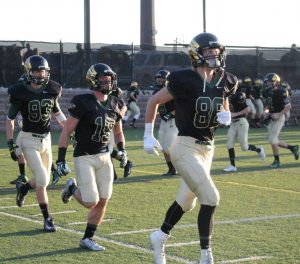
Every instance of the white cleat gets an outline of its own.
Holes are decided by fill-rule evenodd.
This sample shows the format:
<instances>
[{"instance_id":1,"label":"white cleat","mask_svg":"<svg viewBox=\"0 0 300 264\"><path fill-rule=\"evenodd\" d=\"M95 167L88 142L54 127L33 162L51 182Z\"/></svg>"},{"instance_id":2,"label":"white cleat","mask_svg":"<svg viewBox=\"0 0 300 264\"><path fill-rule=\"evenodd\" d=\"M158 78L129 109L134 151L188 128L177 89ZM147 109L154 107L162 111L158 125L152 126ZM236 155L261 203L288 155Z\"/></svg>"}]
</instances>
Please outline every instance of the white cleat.
<instances>
[{"instance_id":1,"label":"white cleat","mask_svg":"<svg viewBox=\"0 0 300 264\"><path fill-rule=\"evenodd\" d=\"M214 264L213 256L212 255L212 251L210 247L209 249L201 250L201 256L199 264Z\"/></svg>"},{"instance_id":2,"label":"white cleat","mask_svg":"<svg viewBox=\"0 0 300 264\"><path fill-rule=\"evenodd\" d=\"M75 179L73 178L69 178L66 183L64 188L61 194L61 196L63 203L69 203L69 202L71 199L73 194L72 190L77 187L77 184Z\"/></svg>"},{"instance_id":3,"label":"white cleat","mask_svg":"<svg viewBox=\"0 0 300 264\"><path fill-rule=\"evenodd\" d=\"M166 234L160 230L152 232L149 236L149 239L153 250L154 262L156 264L166 264L165 249L165 244L170 235Z\"/></svg>"},{"instance_id":4,"label":"white cleat","mask_svg":"<svg viewBox=\"0 0 300 264\"><path fill-rule=\"evenodd\" d=\"M105 247L98 245L93 239L89 238L85 238L85 239L80 240L80 247L84 249L88 249L94 251L104 251L105 249Z\"/></svg>"},{"instance_id":5,"label":"white cleat","mask_svg":"<svg viewBox=\"0 0 300 264\"><path fill-rule=\"evenodd\" d=\"M237 170L238 169L234 166L230 165L231 166L227 166L229 167L222 169L226 172L236 172Z\"/></svg>"},{"instance_id":6,"label":"white cleat","mask_svg":"<svg viewBox=\"0 0 300 264\"><path fill-rule=\"evenodd\" d=\"M260 146L259 149L260 147L260 152L258 153L259 155L260 160L263 160L261 161L265 160L266 156L264 149L264 147Z\"/></svg>"}]
</instances>

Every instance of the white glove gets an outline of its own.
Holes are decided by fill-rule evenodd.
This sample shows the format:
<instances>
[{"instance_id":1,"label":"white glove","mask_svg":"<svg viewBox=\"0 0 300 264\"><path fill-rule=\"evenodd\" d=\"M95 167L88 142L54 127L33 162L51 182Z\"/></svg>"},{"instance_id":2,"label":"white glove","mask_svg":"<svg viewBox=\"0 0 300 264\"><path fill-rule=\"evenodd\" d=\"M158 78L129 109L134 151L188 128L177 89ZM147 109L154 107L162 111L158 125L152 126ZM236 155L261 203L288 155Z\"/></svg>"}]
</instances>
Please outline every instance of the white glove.
<instances>
[{"instance_id":1,"label":"white glove","mask_svg":"<svg viewBox=\"0 0 300 264\"><path fill-rule=\"evenodd\" d=\"M157 149L161 151L162 150L162 146L160 144L154 137L155 136L144 136L144 150L149 154L154 154L158 156L159 156Z\"/></svg>"},{"instance_id":2,"label":"white glove","mask_svg":"<svg viewBox=\"0 0 300 264\"><path fill-rule=\"evenodd\" d=\"M217 113L217 121L221 124L226 126L230 125L231 121L231 115L230 111L221 111Z\"/></svg>"}]
</instances>

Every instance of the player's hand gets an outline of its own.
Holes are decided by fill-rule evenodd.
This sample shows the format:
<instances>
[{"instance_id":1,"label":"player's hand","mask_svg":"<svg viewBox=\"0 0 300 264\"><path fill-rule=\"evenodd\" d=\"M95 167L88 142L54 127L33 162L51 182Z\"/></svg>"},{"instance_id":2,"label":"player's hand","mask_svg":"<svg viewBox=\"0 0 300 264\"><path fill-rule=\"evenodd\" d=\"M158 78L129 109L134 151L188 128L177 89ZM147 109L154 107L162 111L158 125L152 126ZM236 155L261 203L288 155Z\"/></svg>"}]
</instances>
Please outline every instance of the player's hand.
<instances>
[{"instance_id":1,"label":"player's hand","mask_svg":"<svg viewBox=\"0 0 300 264\"><path fill-rule=\"evenodd\" d=\"M8 148L10 152L10 157L11 155L12 160L17 161L19 159L18 156L17 157L15 150L19 147L15 144L14 143L13 139L11 139L7 141Z\"/></svg>"},{"instance_id":2,"label":"player's hand","mask_svg":"<svg viewBox=\"0 0 300 264\"><path fill-rule=\"evenodd\" d=\"M217 113L217 121L221 124L226 126L230 125L231 121L231 115L230 111L226 111L224 110Z\"/></svg>"},{"instance_id":3,"label":"player's hand","mask_svg":"<svg viewBox=\"0 0 300 264\"><path fill-rule=\"evenodd\" d=\"M162 147L158 141L152 136L149 136L145 137L144 135L144 150L149 154L154 154L158 156L159 156L159 154L157 150L162 150Z\"/></svg>"},{"instance_id":4,"label":"player's hand","mask_svg":"<svg viewBox=\"0 0 300 264\"><path fill-rule=\"evenodd\" d=\"M64 176L66 176L69 172L70 174L71 170L67 163L64 161L60 162L55 163L57 164L57 172L59 176L59 177Z\"/></svg>"},{"instance_id":5,"label":"player's hand","mask_svg":"<svg viewBox=\"0 0 300 264\"><path fill-rule=\"evenodd\" d=\"M120 163L120 168L124 168L126 165L128 160L127 155L127 154L126 150L121 150L119 151L118 152L118 156L122 157L121 158Z\"/></svg>"}]
</instances>

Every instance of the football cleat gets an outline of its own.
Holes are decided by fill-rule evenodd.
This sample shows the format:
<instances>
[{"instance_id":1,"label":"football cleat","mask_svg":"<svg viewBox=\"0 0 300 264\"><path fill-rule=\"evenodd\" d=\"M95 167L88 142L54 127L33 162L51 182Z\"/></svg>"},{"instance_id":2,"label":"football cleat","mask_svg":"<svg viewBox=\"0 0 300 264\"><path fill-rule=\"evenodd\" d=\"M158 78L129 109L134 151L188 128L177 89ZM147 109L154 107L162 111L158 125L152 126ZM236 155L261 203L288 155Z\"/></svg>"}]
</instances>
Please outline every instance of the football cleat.
<instances>
[{"instance_id":1,"label":"football cleat","mask_svg":"<svg viewBox=\"0 0 300 264\"><path fill-rule=\"evenodd\" d=\"M298 160L299 158L299 145L295 145L294 147L293 145L292 153L294 154L295 160Z\"/></svg>"},{"instance_id":2,"label":"football cleat","mask_svg":"<svg viewBox=\"0 0 300 264\"><path fill-rule=\"evenodd\" d=\"M69 203L74 192L74 188L78 187L77 186L76 180L73 178L69 178L66 183L61 195L61 196L63 203Z\"/></svg>"},{"instance_id":3,"label":"football cleat","mask_svg":"<svg viewBox=\"0 0 300 264\"><path fill-rule=\"evenodd\" d=\"M130 176L133 165L133 162L128 160L128 161L124 168L124 176L125 178L129 176Z\"/></svg>"},{"instance_id":4,"label":"football cleat","mask_svg":"<svg viewBox=\"0 0 300 264\"><path fill-rule=\"evenodd\" d=\"M258 154L261 161L262 159L262 161L265 160L266 156L264 149L262 146L259 147L260 151Z\"/></svg>"},{"instance_id":5,"label":"football cleat","mask_svg":"<svg viewBox=\"0 0 300 264\"><path fill-rule=\"evenodd\" d=\"M86 239L81 239L80 242L80 247L84 249L88 249L94 251L104 251L105 249L105 247L99 245L91 238L84 238Z\"/></svg>"},{"instance_id":6,"label":"football cleat","mask_svg":"<svg viewBox=\"0 0 300 264\"><path fill-rule=\"evenodd\" d=\"M21 174L16 178L16 179L11 181L10 184L16 184L17 182L21 182L25 183L29 180L28 179L25 175Z\"/></svg>"},{"instance_id":7,"label":"football cleat","mask_svg":"<svg viewBox=\"0 0 300 264\"><path fill-rule=\"evenodd\" d=\"M225 172L236 172L237 171L237 167L231 165L229 166L228 167L223 169Z\"/></svg>"},{"instance_id":8,"label":"football cleat","mask_svg":"<svg viewBox=\"0 0 300 264\"><path fill-rule=\"evenodd\" d=\"M270 168L276 168L274 169L279 168L281 167L280 162L275 160L270 166Z\"/></svg>"},{"instance_id":9,"label":"football cleat","mask_svg":"<svg viewBox=\"0 0 300 264\"><path fill-rule=\"evenodd\" d=\"M155 264L166 264L165 249L165 244L170 235L166 234L160 230L156 231L155 231L150 234L149 238L153 252L154 260Z\"/></svg>"},{"instance_id":10,"label":"football cleat","mask_svg":"<svg viewBox=\"0 0 300 264\"><path fill-rule=\"evenodd\" d=\"M130 125L132 128L138 128L136 127L134 122L131 122Z\"/></svg>"},{"instance_id":11,"label":"football cleat","mask_svg":"<svg viewBox=\"0 0 300 264\"><path fill-rule=\"evenodd\" d=\"M55 232L56 230L56 228L53 222L53 218L49 217L48 218L44 220L44 231L49 232Z\"/></svg>"},{"instance_id":12,"label":"football cleat","mask_svg":"<svg viewBox=\"0 0 300 264\"><path fill-rule=\"evenodd\" d=\"M168 170L168 172L164 173L163 176L172 176L177 174L176 170L174 169L172 170Z\"/></svg>"},{"instance_id":13,"label":"football cleat","mask_svg":"<svg viewBox=\"0 0 300 264\"><path fill-rule=\"evenodd\" d=\"M22 192L21 187L26 184L22 183L24 182L17 182L16 185L17 194L16 199L16 204L20 207L22 207L22 204L23 206L25 199L26 194L27 196L28 190L24 193Z\"/></svg>"},{"instance_id":14,"label":"football cleat","mask_svg":"<svg viewBox=\"0 0 300 264\"><path fill-rule=\"evenodd\" d=\"M212 254L211 248L207 249L201 250L201 256L199 264L213 264L214 262Z\"/></svg>"}]
</instances>

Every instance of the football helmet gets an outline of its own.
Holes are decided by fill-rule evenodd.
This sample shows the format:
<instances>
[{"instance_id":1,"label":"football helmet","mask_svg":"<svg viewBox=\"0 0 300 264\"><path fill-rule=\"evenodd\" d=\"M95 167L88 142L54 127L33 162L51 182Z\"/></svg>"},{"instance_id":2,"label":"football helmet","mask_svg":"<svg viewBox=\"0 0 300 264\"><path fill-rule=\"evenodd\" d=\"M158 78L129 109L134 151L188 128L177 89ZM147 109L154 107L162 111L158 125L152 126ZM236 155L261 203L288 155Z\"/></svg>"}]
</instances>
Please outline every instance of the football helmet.
<instances>
[{"instance_id":1,"label":"football helmet","mask_svg":"<svg viewBox=\"0 0 300 264\"><path fill-rule=\"evenodd\" d=\"M167 70L159 70L155 75L155 79L156 85L160 88L164 87L166 84L167 79L170 74L171 73Z\"/></svg>"},{"instance_id":2,"label":"football helmet","mask_svg":"<svg viewBox=\"0 0 300 264\"><path fill-rule=\"evenodd\" d=\"M135 81L131 81L130 86L132 89L137 89L138 87L138 83Z\"/></svg>"},{"instance_id":3,"label":"football helmet","mask_svg":"<svg viewBox=\"0 0 300 264\"><path fill-rule=\"evenodd\" d=\"M38 85L45 85L49 82L50 76L50 68L46 59L43 57L39 55L34 55L27 58L24 64L24 73L25 77L28 82L37 84ZM34 76L32 75L33 71L42 71L40 70L45 70L45 75L40 77Z\"/></svg>"},{"instance_id":4,"label":"football helmet","mask_svg":"<svg viewBox=\"0 0 300 264\"><path fill-rule=\"evenodd\" d=\"M251 85L252 81L252 79L250 77L246 76L243 81L244 84L247 85Z\"/></svg>"},{"instance_id":5,"label":"football helmet","mask_svg":"<svg viewBox=\"0 0 300 264\"><path fill-rule=\"evenodd\" d=\"M254 86L257 87L262 87L263 85L263 81L261 79L257 78L254 80Z\"/></svg>"},{"instance_id":6,"label":"football helmet","mask_svg":"<svg viewBox=\"0 0 300 264\"><path fill-rule=\"evenodd\" d=\"M280 86L280 80L281 82L279 75L275 73L268 73L264 78L264 83L267 87L271 87L274 88L278 86L279 84Z\"/></svg>"},{"instance_id":7,"label":"football helmet","mask_svg":"<svg viewBox=\"0 0 300 264\"><path fill-rule=\"evenodd\" d=\"M98 63L93 65L88 69L86 76L86 80L91 90L99 91L107 95L117 88L117 74L106 64L102 63ZM111 81L103 81L99 80L99 77L103 77L104 76L111 76Z\"/></svg>"},{"instance_id":8,"label":"football helmet","mask_svg":"<svg viewBox=\"0 0 300 264\"><path fill-rule=\"evenodd\" d=\"M211 68L225 68L225 57L226 59L225 51L225 47L221 44L216 36L210 33L201 33L194 37L191 42L188 48L188 53L191 60L192 66L196 68L201 66ZM212 49L218 49L220 54L213 54Z\"/></svg>"}]
</instances>

